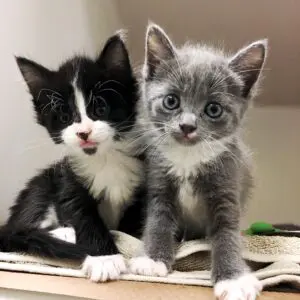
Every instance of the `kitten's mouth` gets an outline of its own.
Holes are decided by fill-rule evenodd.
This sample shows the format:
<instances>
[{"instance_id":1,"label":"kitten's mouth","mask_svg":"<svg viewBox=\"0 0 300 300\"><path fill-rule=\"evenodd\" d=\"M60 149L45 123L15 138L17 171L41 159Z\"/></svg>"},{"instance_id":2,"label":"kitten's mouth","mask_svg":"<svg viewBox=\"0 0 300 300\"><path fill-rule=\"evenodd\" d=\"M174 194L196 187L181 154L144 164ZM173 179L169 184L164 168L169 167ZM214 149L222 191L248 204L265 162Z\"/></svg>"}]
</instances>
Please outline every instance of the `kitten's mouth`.
<instances>
[{"instance_id":1,"label":"kitten's mouth","mask_svg":"<svg viewBox=\"0 0 300 300\"><path fill-rule=\"evenodd\" d=\"M199 141L200 140L198 135L188 135L182 134L176 133L178 134L173 134L174 139L181 144L189 146L190 145L194 145L198 143Z\"/></svg>"},{"instance_id":2,"label":"kitten's mouth","mask_svg":"<svg viewBox=\"0 0 300 300\"><path fill-rule=\"evenodd\" d=\"M80 147L84 149L87 148L94 148L98 146L98 143L93 141L81 141L80 143Z\"/></svg>"},{"instance_id":3,"label":"kitten's mouth","mask_svg":"<svg viewBox=\"0 0 300 300\"><path fill-rule=\"evenodd\" d=\"M97 151L98 143L93 141L81 141L80 144L80 146L85 153L89 155L92 155L93 154Z\"/></svg>"}]
</instances>

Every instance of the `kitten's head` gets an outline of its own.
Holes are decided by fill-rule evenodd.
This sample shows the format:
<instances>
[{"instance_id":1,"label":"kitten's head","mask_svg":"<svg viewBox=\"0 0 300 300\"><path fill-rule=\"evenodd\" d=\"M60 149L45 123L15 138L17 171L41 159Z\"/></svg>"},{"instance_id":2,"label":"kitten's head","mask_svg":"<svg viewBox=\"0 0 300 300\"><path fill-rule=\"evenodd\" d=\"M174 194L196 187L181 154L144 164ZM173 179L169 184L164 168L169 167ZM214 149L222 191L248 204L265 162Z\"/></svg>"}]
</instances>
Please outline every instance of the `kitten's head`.
<instances>
[{"instance_id":1,"label":"kitten's head","mask_svg":"<svg viewBox=\"0 0 300 300\"><path fill-rule=\"evenodd\" d=\"M210 142L233 136L240 124L254 91L264 64L266 53L267 41L263 40L255 42L237 52L234 56L228 57L221 52L204 46L196 45L186 45L177 49L163 30L156 25L149 25L146 36L146 54L144 66L142 87L144 102L144 109L148 120L152 125L151 133L161 137L160 142L175 141L183 145L193 145L203 142Z\"/></svg>"},{"instance_id":2,"label":"kitten's head","mask_svg":"<svg viewBox=\"0 0 300 300\"><path fill-rule=\"evenodd\" d=\"M63 143L79 153L93 154L99 149L106 149L123 136L124 131L129 130L135 119L136 83L130 64L127 50L120 34L116 34L107 41L100 55L94 60L81 56L74 57L60 66L58 70L50 70L37 63L22 57L15 58L31 94L38 123L46 128L55 143Z\"/></svg>"}]
</instances>

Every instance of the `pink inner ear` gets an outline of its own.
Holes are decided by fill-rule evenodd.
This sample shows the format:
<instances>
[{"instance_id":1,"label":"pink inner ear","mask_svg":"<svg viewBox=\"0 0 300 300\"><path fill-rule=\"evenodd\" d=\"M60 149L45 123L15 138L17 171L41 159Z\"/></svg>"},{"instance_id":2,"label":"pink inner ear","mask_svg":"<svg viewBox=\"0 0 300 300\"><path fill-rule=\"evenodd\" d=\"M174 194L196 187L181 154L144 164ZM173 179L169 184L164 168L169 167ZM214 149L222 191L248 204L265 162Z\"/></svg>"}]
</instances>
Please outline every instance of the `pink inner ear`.
<instances>
[{"instance_id":1,"label":"pink inner ear","mask_svg":"<svg viewBox=\"0 0 300 300\"><path fill-rule=\"evenodd\" d=\"M243 97L247 97L257 81L261 72L265 60L266 48L266 44L262 41L263 42L258 42L251 45L241 50L233 57L229 63L229 67L235 72L236 72L243 81L244 85L243 90Z\"/></svg>"},{"instance_id":2,"label":"pink inner ear","mask_svg":"<svg viewBox=\"0 0 300 300\"><path fill-rule=\"evenodd\" d=\"M266 48L264 43L256 43L258 44L253 44L248 47L241 50L233 57L229 64L234 70L238 72L257 69L257 71L260 71L264 62L265 58L265 56Z\"/></svg>"},{"instance_id":3,"label":"pink inner ear","mask_svg":"<svg viewBox=\"0 0 300 300\"><path fill-rule=\"evenodd\" d=\"M256 67L260 68L263 62L264 58L264 51L261 47L257 46L256 46L252 48L251 48L246 52L244 56L241 60L241 64L247 68L253 68L251 67L258 68Z\"/></svg>"}]
</instances>

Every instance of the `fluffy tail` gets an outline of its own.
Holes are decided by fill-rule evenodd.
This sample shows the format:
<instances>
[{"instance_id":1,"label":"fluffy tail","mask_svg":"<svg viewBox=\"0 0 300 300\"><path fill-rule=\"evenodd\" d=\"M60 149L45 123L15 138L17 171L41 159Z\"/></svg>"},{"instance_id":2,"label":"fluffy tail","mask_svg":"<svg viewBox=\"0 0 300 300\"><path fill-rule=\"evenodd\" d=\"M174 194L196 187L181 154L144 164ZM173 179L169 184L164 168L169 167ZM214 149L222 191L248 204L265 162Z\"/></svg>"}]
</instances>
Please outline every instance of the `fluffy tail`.
<instances>
[{"instance_id":1,"label":"fluffy tail","mask_svg":"<svg viewBox=\"0 0 300 300\"><path fill-rule=\"evenodd\" d=\"M36 255L48 258L57 259L64 259L77 260L81 262L84 260L88 253L88 250L81 246L70 243L56 238L51 235L48 231L41 229L36 228L26 229L20 229L12 228L5 226L0 229L0 251L5 252L13 252L24 253L32 255Z\"/></svg>"}]
</instances>

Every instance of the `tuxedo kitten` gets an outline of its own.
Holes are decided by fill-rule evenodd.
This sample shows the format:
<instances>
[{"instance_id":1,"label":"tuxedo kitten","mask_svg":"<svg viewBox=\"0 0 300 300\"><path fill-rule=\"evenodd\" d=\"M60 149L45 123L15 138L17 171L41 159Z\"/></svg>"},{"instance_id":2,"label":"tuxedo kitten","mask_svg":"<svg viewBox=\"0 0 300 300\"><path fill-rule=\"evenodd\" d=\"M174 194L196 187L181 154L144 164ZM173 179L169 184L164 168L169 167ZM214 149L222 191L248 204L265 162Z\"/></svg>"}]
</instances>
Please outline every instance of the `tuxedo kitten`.
<instances>
[{"instance_id":1,"label":"tuxedo kitten","mask_svg":"<svg viewBox=\"0 0 300 300\"><path fill-rule=\"evenodd\" d=\"M7 252L22 252L51 258L70 259L83 262L83 270L93 281L103 281L117 278L126 268L123 257L119 253L108 229L117 229L124 212L129 206L134 204L138 196L143 176L143 166L141 161L132 154L129 136L135 121L136 83L131 67L127 50L120 34L116 34L108 40L101 53L95 60L82 56L77 56L62 64L58 70L50 70L37 63L21 57L17 57L18 65L32 96L32 101L38 123L45 127L53 141L58 144L64 144L69 154L64 159L45 169L29 181L17 198L6 225L0 231L0 250ZM48 230L59 226L69 226L75 229L77 245L54 238L49 234ZM136 220L130 220L133 224Z\"/></svg>"},{"instance_id":2,"label":"tuxedo kitten","mask_svg":"<svg viewBox=\"0 0 300 300\"><path fill-rule=\"evenodd\" d=\"M132 272L143 275L164 276L172 269L177 237L187 240L200 238L208 234L212 243L212 278L215 285L215 294L217 298L234 300L247 299L255 299L261 288L261 284L247 269L241 255L240 226L240 216L251 186L250 162L245 148L239 135L243 117L248 107L264 64L267 41L258 41L237 52L234 56L228 57L221 52L204 46L187 44L177 49L161 28L155 25L149 25L146 37L146 55L141 86L142 90L142 97L139 109L139 123L144 129L147 136L148 190L148 214L144 234L145 256L132 259L130 263Z\"/></svg>"}]
</instances>

